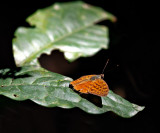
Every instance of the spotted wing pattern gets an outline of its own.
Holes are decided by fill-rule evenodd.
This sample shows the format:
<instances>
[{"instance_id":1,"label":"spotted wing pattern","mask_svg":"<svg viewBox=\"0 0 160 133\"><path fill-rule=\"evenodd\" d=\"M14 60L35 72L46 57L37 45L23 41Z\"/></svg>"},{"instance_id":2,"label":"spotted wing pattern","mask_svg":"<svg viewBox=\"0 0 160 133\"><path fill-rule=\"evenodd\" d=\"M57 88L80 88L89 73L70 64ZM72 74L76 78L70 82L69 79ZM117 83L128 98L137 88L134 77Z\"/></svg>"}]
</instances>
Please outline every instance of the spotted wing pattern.
<instances>
[{"instance_id":1,"label":"spotted wing pattern","mask_svg":"<svg viewBox=\"0 0 160 133\"><path fill-rule=\"evenodd\" d=\"M106 96L108 94L109 88L107 84L103 79L99 78L95 79L96 80L91 80L91 76L92 77L97 75L86 75L88 76L83 76L76 80L71 82L70 84L72 84L75 90L76 90L82 93L86 93L86 94L88 93L100 96Z\"/></svg>"},{"instance_id":2,"label":"spotted wing pattern","mask_svg":"<svg viewBox=\"0 0 160 133\"><path fill-rule=\"evenodd\" d=\"M97 79L93 81L92 80L91 86L90 84L89 91L88 92L95 95L102 96L107 96L108 92L109 92L109 88L106 82L102 79Z\"/></svg>"},{"instance_id":3,"label":"spotted wing pattern","mask_svg":"<svg viewBox=\"0 0 160 133\"><path fill-rule=\"evenodd\" d=\"M83 76L78 79L73 81L70 83L74 88L76 90L81 92L82 93L87 93L85 94L90 93L88 91L90 86L92 82L90 79L90 78L95 75L86 75L88 76Z\"/></svg>"}]
</instances>

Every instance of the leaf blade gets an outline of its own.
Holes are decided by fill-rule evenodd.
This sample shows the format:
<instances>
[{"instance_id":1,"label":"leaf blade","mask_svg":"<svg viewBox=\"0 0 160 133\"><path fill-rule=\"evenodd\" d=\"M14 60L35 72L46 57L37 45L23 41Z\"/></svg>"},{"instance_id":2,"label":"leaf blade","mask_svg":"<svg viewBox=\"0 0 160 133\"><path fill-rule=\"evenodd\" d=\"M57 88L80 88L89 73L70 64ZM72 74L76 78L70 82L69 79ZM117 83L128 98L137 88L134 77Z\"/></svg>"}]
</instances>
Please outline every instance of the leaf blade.
<instances>
[{"instance_id":1,"label":"leaf blade","mask_svg":"<svg viewBox=\"0 0 160 133\"><path fill-rule=\"evenodd\" d=\"M101 48L108 48L109 39L108 36L108 29L103 26L95 25L95 23L107 19L114 21L115 17L111 14L97 7L94 7L82 2L74 2L70 3L57 3L47 8L43 9L37 11L26 20L33 26L36 28L29 28L21 27L16 30L15 34L16 38L13 41L13 46L14 56L17 66L20 66L32 64L38 64L37 58L43 53L51 54L50 53L53 49L58 49L63 52L64 52L65 58L69 60L69 61L73 61L80 57L84 57L91 56L98 52ZM86 47L90 50L88 53L83 51L82 48L85 49ZM94 44L97 48L92 48ZM73 46L76 51L73 51ZM78 43L79 41L79 45L75 45ZM67 49L64 48L67 47Z\"/></svg>"},{"instance_id":2,"label":"leaf blade","mask_svg":"<svg viewBox=\"0 0 160 133\"><path fill-rule=\"evenodd\" d=\"M128 118L133 116L137 114L138 112L143 110L145 108L134 104L133 104L119 96L115 94L110 90L108 96L104 97L102 97L102 101L103 107L101 108L98 107L94 105L94 104L83 98L69 88L69 84L72 80L71 78L54 73L48 71L36 66L25 66L20 69L16 70L12 70L8 69L0 70L0 95L3 95L15 100L21 101L29 99L38 104L42 106L49 107L55 107L70 108L77 107L83 110L88 113L95 114L99 114L104 113L108 111L111 111L117 114L122 117Z\"/></svg>"}]
</instances>

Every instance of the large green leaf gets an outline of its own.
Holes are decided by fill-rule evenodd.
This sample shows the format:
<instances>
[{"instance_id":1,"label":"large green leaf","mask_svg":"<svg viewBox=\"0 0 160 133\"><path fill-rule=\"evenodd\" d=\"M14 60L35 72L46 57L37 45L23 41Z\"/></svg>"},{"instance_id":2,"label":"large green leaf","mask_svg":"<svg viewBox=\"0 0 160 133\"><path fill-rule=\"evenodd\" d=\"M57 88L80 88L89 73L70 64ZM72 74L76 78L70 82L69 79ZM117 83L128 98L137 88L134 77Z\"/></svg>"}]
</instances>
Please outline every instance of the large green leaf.
<instances>
[{"instance_id":1,"label":"large green leaf","mask_svg":"<svg viewBox=\"0 0 160 133\"><path fill-rule=\"evenodd\" d=\"M22 66L32 64L37 64L37 58L43 53L49 54L52 50L57 49L63 52L66 59L72 61L80 57L84 57L91 56L98 52L100 49L104 48L104 49L108 48L108 44L109 40L108 35L108 28L104 26L96 25L95 23L108 19L108 20L115 21L116 19L113 15L105 11L100 8L91 6L85 3L79 1L74 2L62 3L57 3L49 7L44 9L38 10L32 15L27 19L30 25L35 26L31 28L22 27L18 28L15 33L15 37L13 40L13 49L15 61L18 66Z\"/></svg>"},{"instance_id":2,"label":"large green leaf","mask_svg":"<svg viewBox=\"0 0 160 133\"><path fill-rule=\"evenodd\" d=\"M69 84L72 80L71 78L63 76L59 74L50 72L42 68L33 66L26 66L21 68L17 68L16 70L6 69L0 70L0 94L8 97L15 100L24 100L29 99L40 105L48 107L54 107L56 106L64 108L69 108L78 107L83 110L89 113L96 114L100 114L108 111L112 111L121 116L126 118L131 117L138 113L139 111L143 110L144 107L139 106L131 103L127 101L121 97L115 94L110 90L108 95L106 97L102 97L102 102L103 106L104 107L100 108L96 106L92 103L85 99L80 96L71 89L69 88Z\"/></svg>"}]
</instances>

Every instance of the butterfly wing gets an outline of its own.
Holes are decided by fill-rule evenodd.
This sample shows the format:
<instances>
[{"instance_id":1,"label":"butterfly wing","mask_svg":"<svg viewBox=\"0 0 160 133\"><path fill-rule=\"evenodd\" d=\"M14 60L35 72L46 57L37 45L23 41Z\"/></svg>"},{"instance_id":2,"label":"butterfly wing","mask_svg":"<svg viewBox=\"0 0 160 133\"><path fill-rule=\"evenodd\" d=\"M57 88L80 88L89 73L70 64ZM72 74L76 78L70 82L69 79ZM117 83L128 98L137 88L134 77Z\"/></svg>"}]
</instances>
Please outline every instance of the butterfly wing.
<instances>
[{"instance_id":1,"label":"butterfly wing","mask_svg":"<svg viewBox=\"0 0 160 133\"><path fill-rule=\"evenodd\" d=\"M99 78L98 78L91 80L91 78L97 76L95 75L86 75L88 76L83 76L78 79L73 81L70 83L73 87L76 90L82 93L87 93L85 94L89 93L95 95L102 96L106 96L108 94L109 90L109 88L107 84L103 79Z\"/></svg>"},{"instance_id":2,"label":"butterfly wing","mask_svg":"<svg viewBox=\"0 0 160 133\"><path fill-rule=\"evenodd\" d=\"M85 75L87 76L83 76L79 78L78 79L71 82L69 83L72 84L74 86L79 85L77 84L81 84L89 80L90 80L91 76L92 77L96 75Z\"/></svg>"},{"instance_id":3,"label":"butterfly wing","mask_svg":"<svg viewBox=\"0 0 160 133\"><path fill-rule=\"evenodd\" d=\"M79 84L73 87L75 88L73 89L77 90L82 93L86 93L86 94L90 92L88 92L91 84L91 81L87 81L84 83Z\"/></svg>"},{"instance_id":4,"label":"butterfly wing","mask_svg":"<svg viewBox=\"0 0 160 133\"><path fill-rule=\"evenodd\" d=\"M78 79L71 82L70 83L73 87L74 89L83 93L88 93L89 88L91 87L92 81L89 79L94 75L86 75L88 76L83 76Z\"/></svg>"},{"instance_id":5,"label":"butterfly wing","mask_svg":"<svg viewBox=\"0 0 160 133\"><path fill-rule=\"evenodd\" d=\"M109 92L109 88L106 82L102 79L97 79L93 81L92 82L89 88L88 92L95 95L102 96L107 96L108 92Z\"/></svg>"}]
</instances>

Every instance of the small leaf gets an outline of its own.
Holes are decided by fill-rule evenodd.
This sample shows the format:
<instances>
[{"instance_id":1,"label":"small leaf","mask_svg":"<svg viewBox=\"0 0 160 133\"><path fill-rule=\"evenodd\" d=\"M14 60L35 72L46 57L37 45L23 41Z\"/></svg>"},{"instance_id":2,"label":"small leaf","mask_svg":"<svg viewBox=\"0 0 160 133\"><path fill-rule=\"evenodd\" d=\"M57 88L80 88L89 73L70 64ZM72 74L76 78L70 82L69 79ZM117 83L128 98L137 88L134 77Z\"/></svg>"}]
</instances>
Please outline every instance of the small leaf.
<instances>
[{"instance_id":1,"label":"small leaf","mask_svg":"<svg viewBox=\"0 0 160 133\"><path fill-rule=\"evenodd\" d=\"M33 64L37 65L38 63L37 58L43 53L50 54L52 50L57 49L63 52L66 59L70 61L73 61L80 57L87 57L93 55L103 48L107 50L109 41L108 34L108 28L104 26L96 25L95 23L108 19L108 20L115 21L116 19L113 15L105 11L100 8L91 6L85 3L78 1L74 2L62 3L57 3L49 7L44 9L38 10L32 15L27 19L30 25L34 26L36 27L29 28L21 27L17 29L15 33L15 37L13 40L13 48L15 61L18 66Z\"/></svg>"},{"instance_id":2,"label":"small leaf","mask_svg":"<svg viewBox=\"0 0 160 133\"><path fill-rule=\"evenodd\" d=\"M71 78L63 76L59 74L50 72L42 68L35 66L26 66L24 67L23 67L11 70L12 69L6 69L0 70L0 94L8 97L15 100L19 100L20 101L29 99L38 104L43 106L50 107L56 107L56 106L64 108L69 108L78 107L83 110L89 113L96 114L100 114L109 111L111 111L121 116L121 117L125 117L128 118L133 116L139 112L140 111L144 109L145 108L131 103L119 96L115 94L110 90L108 95L106 97L102 97L102 102L103 106L104 107L100 108L96 106L92 103L85 99L80 96L71 89L69 88L69 84L72 80Z\"/></svg>"}]
</instances>

